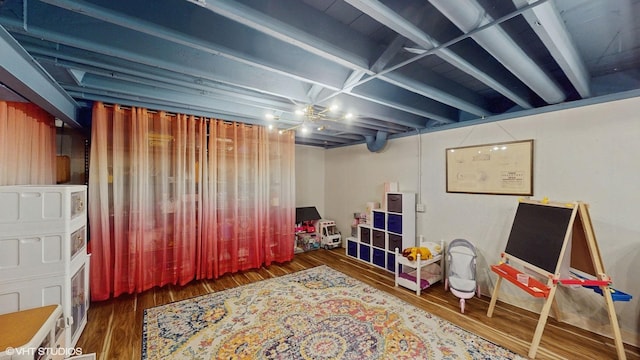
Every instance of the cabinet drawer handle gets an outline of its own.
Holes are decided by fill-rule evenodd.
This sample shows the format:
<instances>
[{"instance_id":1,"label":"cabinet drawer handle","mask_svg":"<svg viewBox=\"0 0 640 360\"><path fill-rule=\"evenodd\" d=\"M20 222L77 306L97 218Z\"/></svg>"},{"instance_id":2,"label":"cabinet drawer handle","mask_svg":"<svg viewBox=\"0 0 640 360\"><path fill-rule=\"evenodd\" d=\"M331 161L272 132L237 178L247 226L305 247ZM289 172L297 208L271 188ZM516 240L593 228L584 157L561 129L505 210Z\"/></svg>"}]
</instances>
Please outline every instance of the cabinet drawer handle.
<instances>
[{"instance_id":1,"label":"cabinet drawer handle","mask_svg":"<svg viewBox=\"0 0 640 360\"><path fill-rule=\"evenodd\" d=\"M41 240L42 239L38 237L36 238L26 238L20 239L20 243L25 244L39 243Z\"/></svg>"}]
</instances>

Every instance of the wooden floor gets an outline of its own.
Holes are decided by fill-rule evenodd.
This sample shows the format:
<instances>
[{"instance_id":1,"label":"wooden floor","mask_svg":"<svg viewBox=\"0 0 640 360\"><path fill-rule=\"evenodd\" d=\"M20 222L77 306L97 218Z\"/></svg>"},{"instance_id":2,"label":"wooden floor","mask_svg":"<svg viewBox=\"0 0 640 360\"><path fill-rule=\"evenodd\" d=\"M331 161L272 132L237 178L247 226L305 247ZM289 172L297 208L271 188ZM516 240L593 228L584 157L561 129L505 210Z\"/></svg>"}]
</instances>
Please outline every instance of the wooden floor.
<instances>
[{"instance_id":1,"label":"wooden floor","mask_svg":"<svg viewBox=\"0 0 640 360\"><path fill-rule=\"evenodd\" d=\"M394 287L393 274L347 257L342 248L332 250L318 250L296 255L295 259L289 263L273 265L257 270L224 276L216 280L194 281L184 287L170 286L153 289L141 294L121 296L115 299L92 303L89 312L87 325L77 345L85 353L96 353L98 359L139 359L141 355L141 342L143 313L144 309L238 286L290 273L324 264L377 288L392 294L414 305L526 357L538 318L536 314L499 302L492 318L487 318L486 313L490 299L485 297L467 300L465 314L460 314L459 299L449 292L445 292L443 284L439 283L423 292L419 298L408 289ZM535 359L617 359L613 340L554 320L549 318ZM640 349L625 345L627 360L640 360Z\"/></svg>"}]
</instances>

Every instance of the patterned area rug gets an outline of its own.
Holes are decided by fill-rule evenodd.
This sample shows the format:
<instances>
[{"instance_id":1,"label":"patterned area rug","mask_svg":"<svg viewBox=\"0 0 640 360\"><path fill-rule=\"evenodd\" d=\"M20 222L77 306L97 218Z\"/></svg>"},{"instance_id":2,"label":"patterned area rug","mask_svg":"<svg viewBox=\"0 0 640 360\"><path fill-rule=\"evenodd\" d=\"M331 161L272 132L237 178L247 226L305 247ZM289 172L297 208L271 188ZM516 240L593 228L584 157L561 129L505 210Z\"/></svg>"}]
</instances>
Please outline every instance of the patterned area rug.
<instances>
[{"instance_id":1,"label":"patterned area rug","mask_svg":"<svg viewBox=\"0 0 640 360\"><path fill-rule=\"evenodd\" d=\"M525 359L515 354L388 294L325 266L321 266L292 274L145 310L142 350L142 359L387 359Z\"/></svg>"}]
</instances>

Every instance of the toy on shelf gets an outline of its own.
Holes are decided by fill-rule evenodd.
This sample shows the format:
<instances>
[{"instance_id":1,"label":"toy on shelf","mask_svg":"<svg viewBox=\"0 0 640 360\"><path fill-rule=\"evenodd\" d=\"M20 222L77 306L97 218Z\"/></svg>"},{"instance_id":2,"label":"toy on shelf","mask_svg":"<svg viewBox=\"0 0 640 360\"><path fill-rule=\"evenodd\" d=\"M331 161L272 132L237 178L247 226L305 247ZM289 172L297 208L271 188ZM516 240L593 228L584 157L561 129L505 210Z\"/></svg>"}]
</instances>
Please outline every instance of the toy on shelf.
<instances>
[{"instance_id":1,"label":"toy on shelf","mask_svg":"<svg viewBox=\"0 0 640 360\"><path fill-rule=\"evenodd\" d=\"M425 247L411 247L404 249L402 252L402 256L407 258L409 261L413 261L417 259L418 255L422 260L427 260L432 258L433 256L429 248Z\"/></svg>"},{"instance_id":2,"label":"toy on shelf","mask_svg":"<svg viewBox=\"0 0 640 360\"><path fill-rule=\"evenodd\" d=\"M353 220L351 226L351 237L357 237L357 229L359 224L363 224L366 223L367 216L364 212L360 213L356 212L357 213L353 213Z\"/></svg>"}]
</instances>

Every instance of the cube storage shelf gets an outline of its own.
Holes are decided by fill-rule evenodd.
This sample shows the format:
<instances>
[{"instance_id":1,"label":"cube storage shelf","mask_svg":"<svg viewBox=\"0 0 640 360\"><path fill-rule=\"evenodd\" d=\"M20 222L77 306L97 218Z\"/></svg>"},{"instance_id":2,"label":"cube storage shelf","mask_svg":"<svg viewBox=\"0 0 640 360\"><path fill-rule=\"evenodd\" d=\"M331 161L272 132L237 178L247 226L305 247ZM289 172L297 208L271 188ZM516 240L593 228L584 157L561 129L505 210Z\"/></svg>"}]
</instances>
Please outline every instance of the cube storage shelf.
<instances>
[{"instance_id":1,"label":"cube storage shelf","mask_svg":"<svg viewBox=\"0 0 640 360\"><path fill-rule=\"evenodd\" d=\"M357 238L351 237L347 238L346 255L355 258L391 272L395 272L395 248L401 250L408 247L416 246L415 225L415 215L416 197L415 193L389 192L385 194L387 206L387 210L373 209L373 224L358 224Z\"/></svg>"},{"instance_id":2,"label":"cube storage shelf","mask_svg":"<svg viewBox=\"0 0 640 360\"><path fill-rule=\"evenodd\" d=\"M0 186L0 250L0 315L50 305L61 305L64 322L66 348L74 347L87 322L87 312L89 305L89 275L90 257L87 253L86 237L87 210L86 212L87 187L83 185L61 185L41 186L28 185L24 186Z\"/></svg>"}]
</instances>

